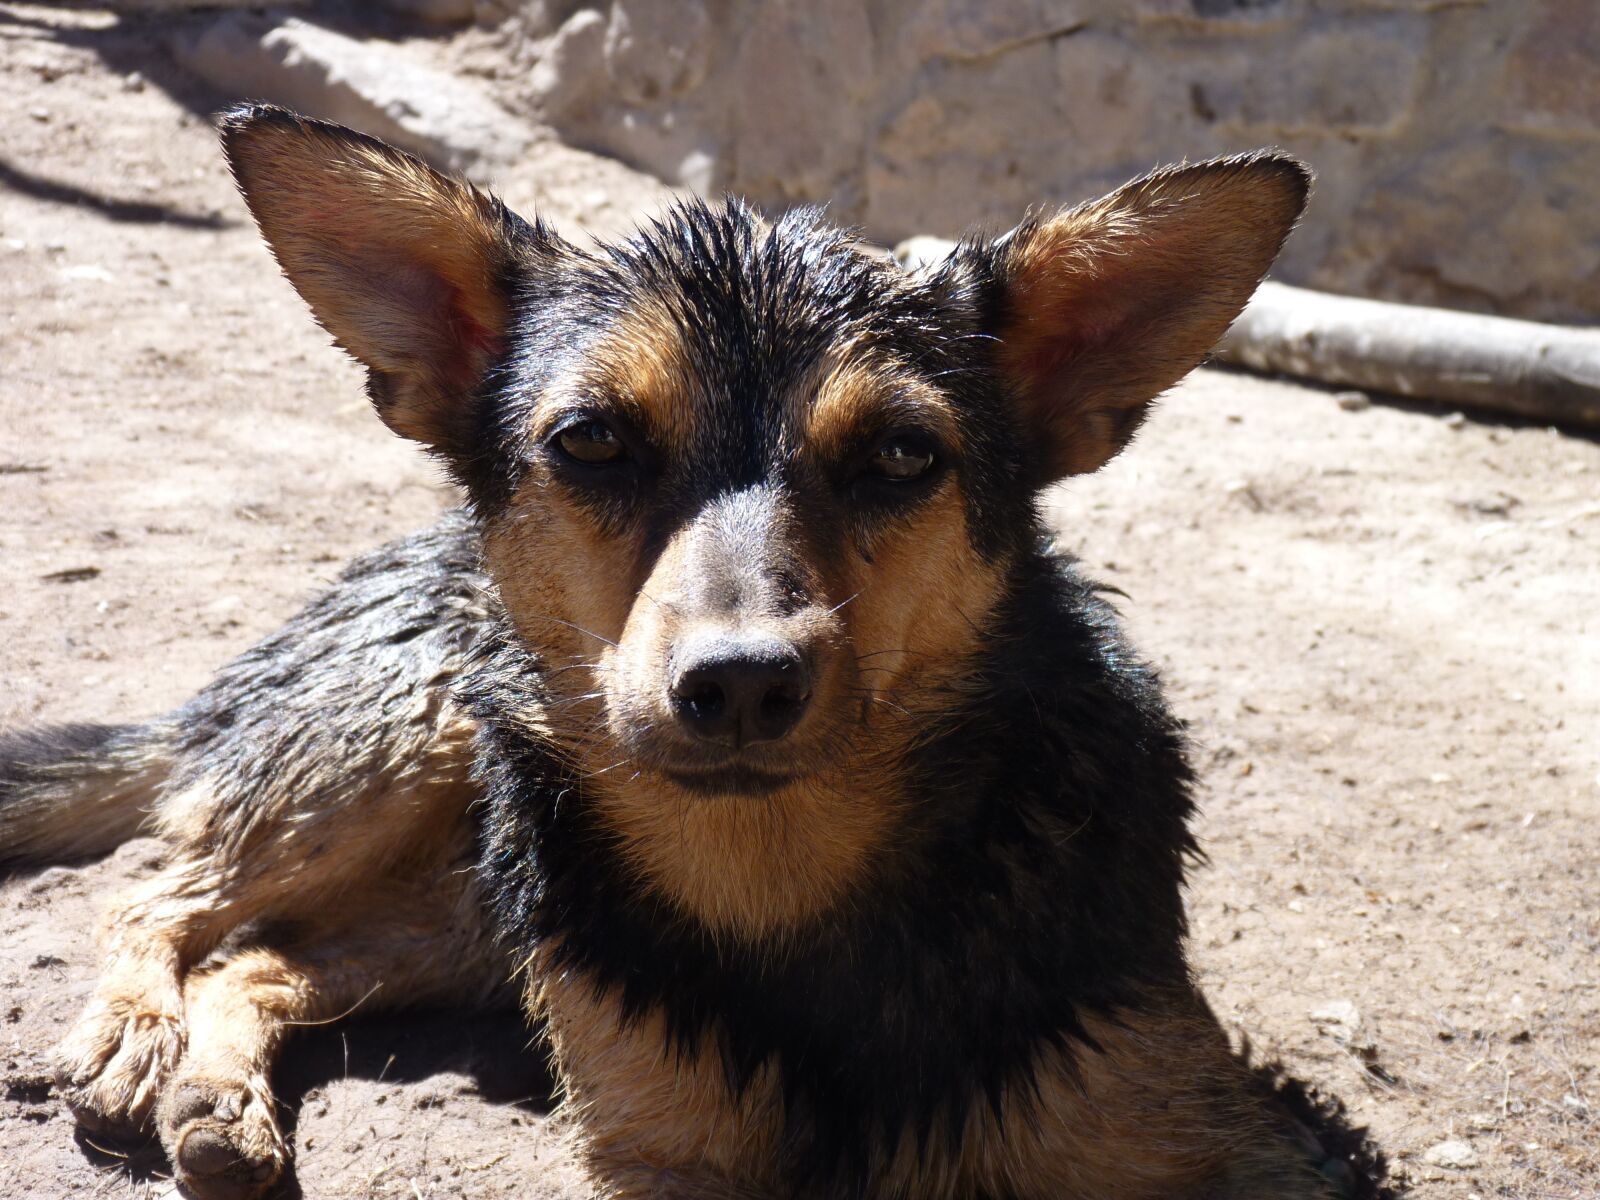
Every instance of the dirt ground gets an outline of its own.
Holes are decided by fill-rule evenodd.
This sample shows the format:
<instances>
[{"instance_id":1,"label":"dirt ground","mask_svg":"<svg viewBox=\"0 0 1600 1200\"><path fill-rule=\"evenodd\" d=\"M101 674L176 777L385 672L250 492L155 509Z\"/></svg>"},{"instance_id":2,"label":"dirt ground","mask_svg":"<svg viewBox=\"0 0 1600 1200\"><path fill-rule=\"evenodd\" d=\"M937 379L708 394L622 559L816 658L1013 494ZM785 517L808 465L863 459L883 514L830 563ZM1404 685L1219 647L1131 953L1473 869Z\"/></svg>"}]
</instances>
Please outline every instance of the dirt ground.
<instances>
[{"instance_id":1,"label":"dirt ground","mask_svg":"<svg viewBox=\"0 0 1600 1200\"><path fill-rule=\"evenodd\" d=\"M1125 458L1051 498L1061 537L1118 588L1139 644L1161 663L1202 750L1208 866L1193 883L1194 948L1204 983L1226 1024L1300 1079L1343 1101L1417 1197L1590 1197L1600 1194L1600 885L1600 446L1581 437L1381 405L1347 412L1326 392L1207 370L1176 391ZM230 188L204 115L225 100L182 76L158 50L161 27L62 6L0 5L0 722L142 717L178 703L227 658L273 627L350 554L425 523L452 498L436 472L367 413L356 371L334 353L275 270ZM570 1186L555 1158L540 1058L517 1020L443 1014L361 1018L307 1034L294 1045L278 1081L298 1149L298 1182L285 1194L312 1198L558 1196ZM160 847L142 840L85 869L53 868L0 881L0 1197L148 1196L172 1189L159 1154L78 1141L47 1082L46 1057L95 976L94 915L109 893L150 872ZM503 185L509 200L575 227L614 229L661 202L662 188L617 166L551 144Z\"/></svg>"}]
</instances>

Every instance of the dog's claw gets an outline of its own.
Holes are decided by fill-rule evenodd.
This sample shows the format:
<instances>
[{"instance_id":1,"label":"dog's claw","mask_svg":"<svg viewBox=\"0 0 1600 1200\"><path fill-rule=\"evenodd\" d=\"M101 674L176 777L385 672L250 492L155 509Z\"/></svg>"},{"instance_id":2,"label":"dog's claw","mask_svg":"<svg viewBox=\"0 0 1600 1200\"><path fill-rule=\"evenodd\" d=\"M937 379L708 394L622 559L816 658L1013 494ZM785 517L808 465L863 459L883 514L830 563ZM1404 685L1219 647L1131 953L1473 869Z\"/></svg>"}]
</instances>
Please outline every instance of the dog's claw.
<instances>
[{"instance_id":1,"label":"dog's claw","mask_svg":"<svg viewBox=\"0 0 1600 1200\"><path fill-rule=\"evenodd\" d=\"M57 1050L57 1082L63 1098L79 1126L92 1133L113 1134L148 1131L157 1095L183 1052L184 1037L181 1020L168 1014L140 1012L124 1017L110 1008L84 1017Z\"/></svg>"}]
</instances>

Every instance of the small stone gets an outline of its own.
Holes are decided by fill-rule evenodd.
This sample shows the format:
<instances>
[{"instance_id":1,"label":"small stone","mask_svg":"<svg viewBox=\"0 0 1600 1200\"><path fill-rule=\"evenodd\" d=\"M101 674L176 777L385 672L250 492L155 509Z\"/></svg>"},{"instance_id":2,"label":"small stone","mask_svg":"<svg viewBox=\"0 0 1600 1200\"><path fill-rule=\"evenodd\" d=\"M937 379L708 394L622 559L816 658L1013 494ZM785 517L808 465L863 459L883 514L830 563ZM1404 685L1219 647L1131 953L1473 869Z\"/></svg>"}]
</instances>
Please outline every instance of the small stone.
<instances>
[{"instance_id":1,"label":"small stone","mask_svg":"<svg viewBox=\"0 0 1600 1200\"><path fill-rule=\"evenodd\" d=\"M112 282L115 278L114 274L103 266L96 264L76 264L61 268L59 274L62 280L80 282Z\"/></svg>"},{"instance_id":2,"label":"small stone","mask_svg":"<svg viewBox=\"0 0 1600 1200\"><path fill-rule=\"evenodd\" d=\"M1466 426L1467 420L1464 414L1460 412L1453 412L1443 417L1443 422L1445 426L1453 430L1460 430Z\"/></svg>"},{"instance_id":3,"label":"small stone","mask_svg":"<svg viewBox=\"0 0 1600 1200\"><path fill-rule=\"evenodd\" d=\"M41 123L48 122L51 118L51 113L48 109L40 107L36 107L28 110L28 115L34 120Z\"/></svg>"},{"instance_id":4,"label":"small stone","mask_svg":"<svg viewBox=\"0 0 1600 1200\"><path fill-rule=\"evenodd\" d=\"M1349 1000L1340 999L1326 1002L1310 1010L1308 1014L1310 1020L1325 1034L1342 1043L1352 1042L1361 1029L1362 1019L1357 1006Z\"/></svg>"},{"instance_id":5,"label":"small stone","mask_svg":"<svg viewBox=\"0 0 1600 1200\"><path fill-rule=\"evenodd\" d=\"M1335 402L1340 409L1347 412L1359 412L1370 408L1372 403L1370 397L1364 392L1351 390L1338 392L1334 397Z\"/></svg>"},{"instance_id":6,"label":"small stone","mask_svg":"<svg viewBox=\"0 0 1600 1200\"><path fill-rule=\"evenodd\" d=\"M1459 1140L1447 1140L1430 1147L1424 1154L1423 1159L1426 1164L1457 1170L1467 1169L1476 1166L1478 1162L1478 1156L1470 1144Z\"/></svg>"}]
</instances>

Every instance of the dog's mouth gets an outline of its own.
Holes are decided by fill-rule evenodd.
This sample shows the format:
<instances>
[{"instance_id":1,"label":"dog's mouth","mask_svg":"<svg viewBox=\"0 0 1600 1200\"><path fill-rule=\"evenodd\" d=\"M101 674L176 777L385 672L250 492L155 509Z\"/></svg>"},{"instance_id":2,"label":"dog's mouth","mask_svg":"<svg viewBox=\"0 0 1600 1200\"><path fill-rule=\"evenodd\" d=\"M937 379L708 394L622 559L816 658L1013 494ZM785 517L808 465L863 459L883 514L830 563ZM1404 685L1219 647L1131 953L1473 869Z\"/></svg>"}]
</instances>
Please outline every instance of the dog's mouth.
<instances>
[{"instance_id":1,"label":"dog's mouth","mask_svg":"<svg viewBox=\"0 0 1600 1200\"><path fill-rule=\"evenodd\" d=\"M803 772L774 770L745 763L731 762L715 765L664 764L658 769L669 781L688 792L709 797L748 796L769 795L803 778Z\"/></svg>"}]
</instances>

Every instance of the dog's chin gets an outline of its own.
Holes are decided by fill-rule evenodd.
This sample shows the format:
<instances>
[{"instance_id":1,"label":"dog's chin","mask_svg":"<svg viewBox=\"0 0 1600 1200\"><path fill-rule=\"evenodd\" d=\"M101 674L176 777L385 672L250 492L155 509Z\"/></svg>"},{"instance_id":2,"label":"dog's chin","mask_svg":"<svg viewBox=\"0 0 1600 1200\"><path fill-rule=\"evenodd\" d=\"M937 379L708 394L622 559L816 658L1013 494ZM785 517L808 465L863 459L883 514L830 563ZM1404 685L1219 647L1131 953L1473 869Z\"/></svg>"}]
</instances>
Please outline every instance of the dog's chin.
<instances>
[{"instance_id":1,"label":"dog's chin","mask_svg":"<svg viewBox=\"0 0 1600 1200\"><path fill-rule=\"evenodd\" d=\"M660 775L677 787L692 795L713 798L760 797L772 795L802 780L805 774L798 770L782 770L771 767L735 762L714 765L686 763L661 764L657 769Z\"/></svg>"}]
</instances>

